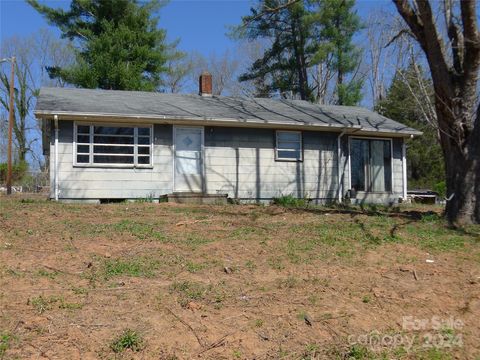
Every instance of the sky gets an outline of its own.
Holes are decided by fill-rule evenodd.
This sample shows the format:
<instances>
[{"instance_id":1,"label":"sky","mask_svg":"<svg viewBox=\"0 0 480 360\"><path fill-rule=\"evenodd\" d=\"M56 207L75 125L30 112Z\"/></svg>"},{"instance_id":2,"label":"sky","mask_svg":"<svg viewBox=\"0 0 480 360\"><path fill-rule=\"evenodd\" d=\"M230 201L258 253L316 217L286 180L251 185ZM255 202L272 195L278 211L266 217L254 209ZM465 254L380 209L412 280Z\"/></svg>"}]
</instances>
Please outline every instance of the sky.
<instances>
[{"instance_id":1,"label":"sky","mask_svg":"<svg viewBox=\"0 0 480 360\"><path fill-rule=\"evenodd\" d=\"M221 54L226 49L234 47L234 43L226 35L229 25L239 24L241 16L247 14L253 2L249 0L240 1L226 0L221 1L179 0L173 0L160 10L159 26L167 30L167 36L170 41L180 38L179 49L186 51L194 50L206 55L216 52ZM1 40L15 35L28 35L41 28L49 27L45 19L38 14L34 9L22 0L0 0L0 34ZM52 7L68 7L71 1L58 0L54 1L40 1ZM55 27L50 27L54 32L59 33Z\"/></svg>"},{"instance_id":2,"label":"sky","mask_svg":"<svg viewBox=\"0 0 480 360\"><path fill-rule=\"evenodd\" d=\"M215 52L219 54L234 47L235 43L226 36L228 26L240 24L241 16L248 14L251 6L257 2L254 0L208 0L172 0L160 12L160 19L159 26L167 30L168 39L171 41L180 38L179 49L186 51L197 51L207 56ZM4 39L16 35L29 35L41 28L47 27L59 34L58 30L54 27L49 27L45 19L38 14L34 9L22 0L0 0L0 38ZM387 0L359 0L356 5L358 12L364 18L373 7L384 6L390 6L391 2ZM68 8L70 0L39 0L44 4L54 7L61 7Z\"/></svg>"}]
</instances>

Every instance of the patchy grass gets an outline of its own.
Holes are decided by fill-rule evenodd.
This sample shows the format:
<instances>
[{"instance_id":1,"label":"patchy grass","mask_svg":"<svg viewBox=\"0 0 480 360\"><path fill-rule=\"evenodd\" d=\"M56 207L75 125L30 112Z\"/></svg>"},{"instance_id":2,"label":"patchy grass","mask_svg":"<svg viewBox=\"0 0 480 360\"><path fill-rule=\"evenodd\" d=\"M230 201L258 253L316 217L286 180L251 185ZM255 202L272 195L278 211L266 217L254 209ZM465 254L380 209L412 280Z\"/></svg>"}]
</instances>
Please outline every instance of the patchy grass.
<instances>
[{"instance_id":1,"label":"patchy grass","mask_svg":"<svg viewBox=\"0 0 480 360\"><path fill-rule=\"evenodd\" d=\"M42 314L47 311L51 310L55 308L60 309L75 310L82 309L83 304L77 303L72 303L68 302L61 296L53 296L45 297L41 295L33 298L28 301L38 314Z\"/></svg>"},{"instance_id":2,"label":"patchy grass","mask_svg":"<svg viewBox=\"0 0 480 360\"><path fill-rule=\"evenodd\" d=\"M5 358L42 357L42 351L51 358L74 358L78 357L188 359L201 354L202 358L341 359L426 359L475 358L479 355L478 290L480 267L480 226L472 226L462 229L450 229L440 215L441 209L437 207L404 205L394 208L379 206L339 206L319 207L282 199L281 206L229 205L214 206L155 204L147 202L96 205L68 204L0 197L0 354ZM464 327L446 326L428 331L448 342L462 336L463 345L427 350L422 347L422 332L406 332L401 325L403 316L429 320L433 315L461 320ZM414 348L408 350L403 346L375 349L369 346L351 345L348 335L360 336L371 333L417 335Z\"/></svg>"},{"instance_id":3,"label":"patchy grass","mask_svg":"<svg viewBox=\"0 0 480 360\"><path fill-rule=\"evenodd\" d=\"M148 257L134 257L127 259L118 258L116 259L106 259L100 262L100 273L105 280L107 280L119 276L144 277L153 277L156 271L159 267L159 260Z\"/></svg>"},{"instance_id":4,"label":"patchy grass","mask_svg":"<svg viewBox=\"0 0 480 360\"><path fill-rule=\"evenodd\" d=\"M121 234L128 234L137 238L141 240L148 240L167 241L166 236L161 232L153 225L127 219L118 222L114 224L109 225L106 230Z\"/></svg>"}]
</instances>

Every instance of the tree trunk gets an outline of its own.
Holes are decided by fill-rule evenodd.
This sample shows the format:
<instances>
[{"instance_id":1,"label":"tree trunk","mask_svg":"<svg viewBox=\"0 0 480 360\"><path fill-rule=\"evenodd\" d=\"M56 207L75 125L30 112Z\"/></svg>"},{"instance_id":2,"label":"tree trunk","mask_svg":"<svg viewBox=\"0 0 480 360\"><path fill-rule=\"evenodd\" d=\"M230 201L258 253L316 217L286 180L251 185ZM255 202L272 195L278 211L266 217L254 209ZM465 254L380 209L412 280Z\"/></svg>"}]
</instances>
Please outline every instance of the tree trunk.
<instances>
[{"instance_id":1,"label":"tree trunk","mask_svg":"<svg viewBox=\"0 0 480 360\"><path fill-rule=\"evenodd\" d=\"M445 161L447 189L447 198L446 215L451 225L462 225L480 222L480 109L477 104L478 88L478 75L480 67L480 34L478 28L475 1L459 1L461 24L454 21L453 12L455 8L446 1L444 9L451 52L447 51L442 33L443 29L437 28L434 12L428 0L414 1L415 7L407 0L393 0L398 10L423 50L429 64L435 91L435 106L440 134L440 139Z\"/></svg>"},{"instance_id":2,"label":"tree trunk","mask_svg":"<svg viewBox=\"0 0 480 360\"><path fill-rule=\"evenodd\" d=\"M480 223L480 126L476 125L480 122L479 114L477 114L476 124L472 131L463 144L459 144L459 139L454 137L454 134L441 131L441 140L444 157L446 173L447 194L446 215L449 222L455 226L461 226L473 223ZM453 116L452 111L448 114L442 114L441 124L446 116ZM454 119L450 119L449 122L454 124Z\"/></svg>"}]
</instances>

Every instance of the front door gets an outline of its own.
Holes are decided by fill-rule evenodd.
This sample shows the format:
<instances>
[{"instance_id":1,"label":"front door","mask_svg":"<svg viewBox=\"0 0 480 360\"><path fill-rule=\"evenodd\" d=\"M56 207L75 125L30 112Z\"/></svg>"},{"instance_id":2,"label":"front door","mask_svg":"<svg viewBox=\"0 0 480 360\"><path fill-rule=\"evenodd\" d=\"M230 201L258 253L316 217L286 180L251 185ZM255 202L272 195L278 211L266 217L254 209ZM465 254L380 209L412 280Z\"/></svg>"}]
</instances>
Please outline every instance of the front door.
<instances>
[{"instance_id":1,"label":"front door","mask_svg":"<svg viewBox=\"0 0 480 360\"><path fill-rule=\"evenodd\" d=\"M203 192L203 127L175 127L174 132L174 192Z\"/></svg>"}]
</instances>

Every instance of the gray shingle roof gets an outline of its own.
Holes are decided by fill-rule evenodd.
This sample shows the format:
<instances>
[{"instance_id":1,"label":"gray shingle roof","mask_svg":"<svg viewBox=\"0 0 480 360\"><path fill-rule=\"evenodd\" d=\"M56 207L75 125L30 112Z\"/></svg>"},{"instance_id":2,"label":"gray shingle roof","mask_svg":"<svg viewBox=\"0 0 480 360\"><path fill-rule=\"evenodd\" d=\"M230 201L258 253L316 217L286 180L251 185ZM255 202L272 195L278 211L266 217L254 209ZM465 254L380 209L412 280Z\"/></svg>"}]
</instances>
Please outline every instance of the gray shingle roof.
<instances>
[{"instance_id":1,"label":"gray shingle roof","mask_svg":"<svg viewBox=\"0 0 480 360\"><path fill-rule=\"evenodd\" d=\"M283 100L260 98L249 98L214 96L208 97L198 95L154 93L149 92L98 90L71 88L46 88L41 89L37 102L35 113L39 117L50 114L67 114L109 116L124 116L128 117L178 119L196 121L208 120L213 121L233 121L296 126L347 127L362 128L363 132L397 133L407 135L412 134L417 135L422 133L364 108L356 107L320 105L298 100Z\"/></svg>"}]
</instances>

